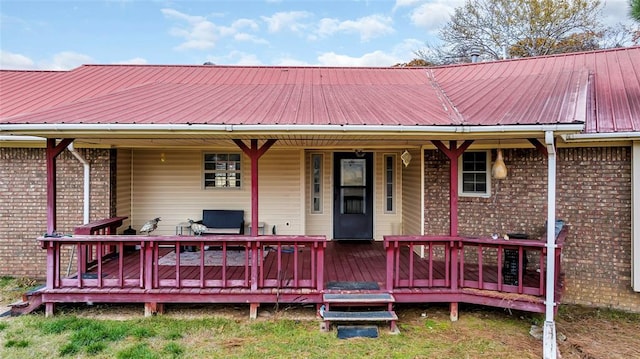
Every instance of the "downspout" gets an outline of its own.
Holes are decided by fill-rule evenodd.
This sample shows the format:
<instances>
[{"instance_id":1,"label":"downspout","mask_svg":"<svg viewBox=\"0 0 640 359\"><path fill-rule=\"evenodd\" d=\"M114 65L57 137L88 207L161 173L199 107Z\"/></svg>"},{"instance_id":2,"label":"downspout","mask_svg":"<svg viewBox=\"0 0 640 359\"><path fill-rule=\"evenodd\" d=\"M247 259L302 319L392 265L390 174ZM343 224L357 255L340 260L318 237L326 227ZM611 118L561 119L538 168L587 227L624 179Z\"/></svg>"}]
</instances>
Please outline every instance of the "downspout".
<instances>
[{"instance_id":1,"label":"downspout","mask_svg":"<svg viewBox=\"0 0 640 359\"><path fill-rule=\"evenodd\" d=\"M84 193L83 224L89 223L90 205L89 207L90 193L90 166L88 162L77 152L76 152L72 142L66 147L73 155L77 159L83 164L84 172Z\"/></svg>"},{"instance_id":2,"label":"downspout","mask_svg":"<svg viewBox=\"0 0 640 359\"><path fill-rule=\"evenodd\" d=\"M545 320L543 334L543 357L546 359L556 359L557 354L556 330L554 321L555 299L555 250L556 246L555 241L556 237L555 232L556 188L556 154L553 131L547 131L545 134L545 143L547 148L548 158L548 195L547 232L547 241L546 246L547 252L546 269L546 277Z\"/></svg>"}]
</instances>

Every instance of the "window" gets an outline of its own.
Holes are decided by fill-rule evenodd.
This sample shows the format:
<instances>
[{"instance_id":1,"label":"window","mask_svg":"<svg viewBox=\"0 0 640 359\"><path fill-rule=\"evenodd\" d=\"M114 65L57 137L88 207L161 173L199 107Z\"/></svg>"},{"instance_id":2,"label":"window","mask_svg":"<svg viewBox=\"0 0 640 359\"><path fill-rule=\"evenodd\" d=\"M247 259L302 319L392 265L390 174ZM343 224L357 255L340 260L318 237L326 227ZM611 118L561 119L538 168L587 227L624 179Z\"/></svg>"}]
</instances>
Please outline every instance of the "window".
<instances>
[{"instance_id":1,"label":"window","mask_svg":"<svg viewBox=\"0 0 640 359\"><path fill-rule=\"evenodd\" d=\"M490 151L469 151L462 154L459 161L459 195L463 196L490 197Z\"/></svg>"},{"instance_id":2,"label":"window","mask_svg":"<svg viewBox=\"0 0 640 359\"><path fill-rule=\"evenodd\" d=\"M204 153L204 188L240 188L241 184L241 153Z\"/></svg>"},{"instance_id":3,"label":"window","mask_svg":"<svg viewBox=\"0 0 640 359\"><path fill-rule=\"evenodd\" d=\"M322 213L322 174L323 154L312 154L311 157L311 197L312 201L311 206L311 213Z\"/></svg>"},{"instance_id":4,"label":"window","mask_svg":"<svg viewBox=\"0 0 640 359\"><path fill-rule=\"evenodd\" d=\"M385 155L384 157L385 181L384 179L385 189L385 213L395 213L395 171L396 155Z\"/></svg>"}]
</instances>

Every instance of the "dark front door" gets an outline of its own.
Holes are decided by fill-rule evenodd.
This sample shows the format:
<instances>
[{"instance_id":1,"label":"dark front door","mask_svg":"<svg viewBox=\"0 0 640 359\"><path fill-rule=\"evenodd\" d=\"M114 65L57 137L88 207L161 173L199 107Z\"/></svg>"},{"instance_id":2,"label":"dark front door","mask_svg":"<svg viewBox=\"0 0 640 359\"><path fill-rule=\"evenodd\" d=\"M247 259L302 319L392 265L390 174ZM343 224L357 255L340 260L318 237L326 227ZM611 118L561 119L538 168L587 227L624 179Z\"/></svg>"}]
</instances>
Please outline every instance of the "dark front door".
<instances>
[{"instance_id":1,"label":"dark front door","mask_svg":"<svg viewBox=\"0 0 640 359\"><path fill-rule=\"evenodd\" d=\"M373 239L373 153L338 152L334 154L334 206L333 210L334 216L334 239L358 239L369 240Z\"/></svg>"}]
</instances>

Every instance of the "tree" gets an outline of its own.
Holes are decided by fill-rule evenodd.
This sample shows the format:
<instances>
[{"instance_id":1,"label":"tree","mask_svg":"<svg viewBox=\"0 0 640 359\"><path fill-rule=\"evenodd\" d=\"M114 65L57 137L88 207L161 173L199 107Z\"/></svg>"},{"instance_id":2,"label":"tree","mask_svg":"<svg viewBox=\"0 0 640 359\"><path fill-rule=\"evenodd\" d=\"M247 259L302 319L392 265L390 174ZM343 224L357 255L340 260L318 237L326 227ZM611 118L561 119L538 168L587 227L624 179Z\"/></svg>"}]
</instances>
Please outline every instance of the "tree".
<instances>
[{"instance_id":1,"label":"tree","mask_svg":"<svg viewBox=\"0 0 640 359\"><path fill-rule=\"evenodd\" d=\"M632 18L639 22L640 22L640 0L630 0L630 5L631 9L630 14Z\"/></svg>"},{"instance_id":2,"label":"tree","mask_svg":"<svg viewBox=\"0 0 640 359\"><path fill-rule=\"evenodd\" d=\"M422 58L415 58L410 61L406 63L398 63L392 66L393 67L425 67L434 66L434 64L429 62Z\"/></svg>"},{"instance_id":3,"label":"tree","mask_svg":"<svg viewBox=\"0 0 640 359\"><path fill-rule=\"evenodd\" d=\"M479 52L482 58L496 60L508 56L526 57L573 51L589 50L596 47L598 36L604 32L598 19L603 4L598 0L468 0L463 6L456 9L450 20L440 31L440 38L443 43L441 51L447 53L450 58L468 59L471 53ZM427 56L426 61L433 60Z\"/></svg>"}]
</instances>

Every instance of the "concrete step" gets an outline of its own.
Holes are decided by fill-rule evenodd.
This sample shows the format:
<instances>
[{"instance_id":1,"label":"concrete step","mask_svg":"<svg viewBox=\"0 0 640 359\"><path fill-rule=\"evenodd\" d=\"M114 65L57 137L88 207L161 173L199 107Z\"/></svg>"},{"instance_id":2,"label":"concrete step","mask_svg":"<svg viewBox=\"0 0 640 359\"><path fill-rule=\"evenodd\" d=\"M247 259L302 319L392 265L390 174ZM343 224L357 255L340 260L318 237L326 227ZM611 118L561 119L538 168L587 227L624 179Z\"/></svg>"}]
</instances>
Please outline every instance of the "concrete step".
<instances>
[{"instance_id":1,"label":"concrete step","mask_svg":"<svg viewBox=\"0 0 640 359\"><path fill-rule=\"evenodd\" d=\"M394 311L371 311L355 312L333 311L325 311L323 314L323 319L326 321L356 322L362 322L389 321L396 321L398 318Z\"/></svg>"},{"instance_id":2,"label":"concrete step","mask_svg":"<svg viewBox=\"0 0 640 359\"><path fill-rule=\"evenodd\" d=\"M331 304L335 303L348 304L364 304L387 303L391 303L395 302L395 298L389 293L327 293L323 295L323 302Z\"/></svg>"}]
</instances>

